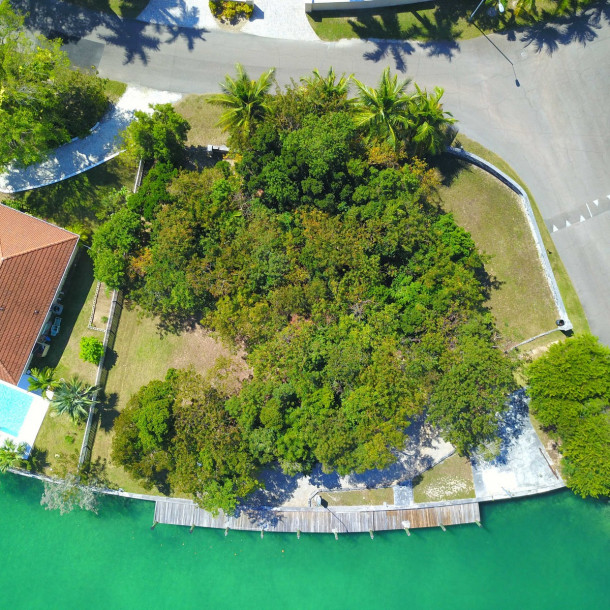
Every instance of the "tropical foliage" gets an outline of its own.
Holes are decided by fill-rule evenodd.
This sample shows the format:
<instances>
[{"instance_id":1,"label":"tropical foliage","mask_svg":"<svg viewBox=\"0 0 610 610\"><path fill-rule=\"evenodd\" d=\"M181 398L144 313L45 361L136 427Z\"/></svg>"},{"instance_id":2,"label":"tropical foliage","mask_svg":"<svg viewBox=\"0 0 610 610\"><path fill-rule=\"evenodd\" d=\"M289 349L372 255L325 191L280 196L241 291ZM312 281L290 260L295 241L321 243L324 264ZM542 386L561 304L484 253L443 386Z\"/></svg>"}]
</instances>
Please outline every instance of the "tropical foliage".
<instances>
[{"instance_id":1,"label":"tropical foliage","mask_svg":"<svg viewBox=\"0 0 610 610\"><path fill-rule=\"evenodd\" d=\"M157 484L163 490L168 483L174 491L192 494L202 507L215 512L221 509L229 513L233 512L239 499L257 487L254 471L254 465L239 427L223 406L226 398L194 372L169 370L165 381L154 381L141 388L132 398L117 420L113 442L113 458L147 485Z\"/></svg>"},{"instance_id":2,"label":"tropical foliage","mask_svg":"<svg viewBox=\"0 0 610 610\"><path fill-rule=\"evenodd\" d=\"M530 365L528 372L532 411L544 426L557 436L563 456L563 468L568 486L581 496L610 496L610 349L600 344L595 337L586 334L553 345L545 355Z\"/></svg>"},{"instance_id":3,"label":"tropical foliage","mask_svg":"<svg viewBox=\"0 0 610 610\"><path fill-rule=\"evenodd\" d=\"M247 348L252 375L235 395L226 396L190 373L174 373L139 390L117 421L113 458L146 484L189 492L206 508L231 510L241 498L256 487L255 468L278 462L286 473L309 472L317 464L343 474L388 466L395 460L410 422L428 409L433 420L464 455L492 440L512 382L513 362L496 348L494 323L484 304L488 296L484 261L469 235L435 205L436 174L412 154L439 150L429 130L443 131L447 123L440 102L441 91L404 93L406 85L384 72L386 95L400 97L400 103L386 105L403 116L384 128L381 118L358 122L358 102L349 98L349 77L316 73L270 95L271 70L254 82L239 68L237 81L228 76L221 99L229 110L222 120L239 152L234 168L225 162L196 173L158 163L145 179L138 195L130 195L96 235L92 251L97 275L172 329L197 320L233 345Z\"/></svg>"},{"instance_id":4,"label":"tropical foliage","mask_svg":"<svg viewBox=\"0 0 610 610\"><path fill-rule=\"evenodd\" d=\"M46 392L49 389L53 390L57 385L54 368L46 367L39 369L33 366L30 371L28 386L28 390L31 392L41 391L44 396Z\"/></svg>"},{"instance_id":5,"label":"tropical foliage","mask_svg":"<svg viewBox=\"0 0 610 610\"><path fill-rule=\"evenodd\" d=\"M55 415L68 415L75 422L86 418L89 412L90 407L94 402L93 395L97 387L87 385L76 377L73 377L70 381L61 380L56 387L50 406Z\"/></svg>"},{"instance_id":6,"label":"tropical foliage","mask_svg":"<svg viewBox=\"0 0 610 610\"><path fill-rule=\"evenodd\" d=\"M0 473L5 473L10 468L18 468L27 464L23 456L26 450L26 445L23 443L16 445L14 441L10 439L6 439L0 449Z\"/></svg>"},{"instance_id":7,"label":"tropical foliage","mask_svg":"<svg viewBox=\"0 0 610 610\"><path fill-rule=\"evenodd\" d=\"M223 106L226 110L221 117L219 124L223 129L231 133L232 143L236 145L243 144L257 123L269 109L267 104L275 70L271 69L265 72L256 80L251 79L241 64L236 64L237 78L227 75L221 86L222 93L208 97L209 102Z\"/></svg>"},{"instance_id":8,"label":"tropical foliage","mask_svg":"<svg viewBox=\"0 0 610 610\"><path fill-rule=\"evenodd\" d=\"M188 122L174 110L171 104L151 105L152 114L141 111L136 111L134 120L123 133L123 139L128 152L135 160L152 161L163 163L178 164L183 160L184 146L190 126Z\"/></svg>"},{"instance_id":9,"label":"tropical foliage","mask_svg":"<svg viewBox=\"0 0 610 610\"><path fill-rule=\"evenodd\" d=\"M60 49L61 41L49 41L42 36L32 37L23 27L23 18L14 13L8 0L1 0L0 9L0 168L13 161L26 165L42 160L48 150L67 142L73 137L84 135L104 113L109 105L104 89L106 83L94 73L72 70L67 55Z\"/></svg>"},{"instance_id":10,"label":"tropical foliage","mask_svg":"<svg viewBox=\"0 0 610 610\"><path fill-rule=\"evenodd\" d=\"M79 356L83 361L98 365L102 357L104 351L103 342L95 337L82 337L80 341L80 347Z\"/></svg>"}]
</instances>

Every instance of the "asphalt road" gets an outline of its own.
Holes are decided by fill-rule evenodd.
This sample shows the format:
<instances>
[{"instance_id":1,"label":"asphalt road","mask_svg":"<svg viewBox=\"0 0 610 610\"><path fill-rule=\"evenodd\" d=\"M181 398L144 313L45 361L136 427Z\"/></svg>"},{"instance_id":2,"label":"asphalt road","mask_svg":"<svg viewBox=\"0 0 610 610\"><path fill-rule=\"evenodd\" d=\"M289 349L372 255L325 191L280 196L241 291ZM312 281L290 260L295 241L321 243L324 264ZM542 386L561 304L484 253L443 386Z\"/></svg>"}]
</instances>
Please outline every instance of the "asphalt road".
<instances>
[{"instance_id":1,"label":"asphalt road","mask_svg":"<svg viewBox=\"0 0 610 610\"><path fill-rule=\"evenodd\" d=\"M218 31L210 32L151 25L100 15L49 0L24 0L20 3L30 12L30 24L38 30L65 34L70 58L82 65L96 65L101 75L151 88L189 93L213 92L236 62L242 63L253 76L274 65L280 84L307 74L314 68L324 70L332 65L339 72L353 73L361 80L373 85L386 65L405 74L424 87L442 86L445 90L445 105L459 121L460 130L501 156L516 170L532 192L582 302L593 332L610 346L610 7L606 1L595 9L556 26L546 26L506 36L494 35L457 43L425 43L358 41L333 43L274 40Z\"/></svg>"}]
</instances>

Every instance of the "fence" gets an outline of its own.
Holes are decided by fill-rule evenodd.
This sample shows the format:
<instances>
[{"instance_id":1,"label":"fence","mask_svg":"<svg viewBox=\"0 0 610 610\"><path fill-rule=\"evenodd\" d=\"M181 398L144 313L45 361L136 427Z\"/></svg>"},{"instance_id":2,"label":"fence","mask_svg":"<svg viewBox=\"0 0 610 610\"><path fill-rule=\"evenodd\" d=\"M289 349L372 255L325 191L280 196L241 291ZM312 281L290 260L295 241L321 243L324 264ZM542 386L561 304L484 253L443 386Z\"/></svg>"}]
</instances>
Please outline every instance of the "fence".
<instances>
[{"instance_id":1,"label":"fence","mask_svg":"<svg viewBox=\"0 0 610 610\"><path fill-rule=\"evenodd\" d=\"M104 338L104 348L102 357L98 366L95 385L98 389L93 396L94 401L91 406L89 412L78 464L78 469L81 470L89 465L96 432L99 421L98 396L105 386L107 379L109 369L108 364L108 355L113 350L123 305L123 294L119 291L114 291L113 293L108 323Z\"/></svg>"}]
</instances>

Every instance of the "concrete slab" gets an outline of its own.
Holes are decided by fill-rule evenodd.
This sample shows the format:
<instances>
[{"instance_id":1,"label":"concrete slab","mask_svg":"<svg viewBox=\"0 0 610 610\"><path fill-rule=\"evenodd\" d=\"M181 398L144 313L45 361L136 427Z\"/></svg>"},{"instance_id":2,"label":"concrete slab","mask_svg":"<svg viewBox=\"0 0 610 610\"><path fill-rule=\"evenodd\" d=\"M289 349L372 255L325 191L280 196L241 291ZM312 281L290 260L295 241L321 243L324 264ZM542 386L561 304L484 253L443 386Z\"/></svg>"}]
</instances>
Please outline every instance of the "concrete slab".
<instances>
[{"instance_id":1,"label":"concrete slab","mask_svg":"<svg viewBox=\"0 0 610 610\"><path fill-rule=\"evenodd\" d=\"M503 418L499 432L502 440L499 454L494 460L487 460L481 455L475 456L472 461L474 485L477 499L498 499L545 491L563 485L561 479L556 476L549 465L550 461L529 419L528 399L524 390L520 390L511 397L510 408Z\"/></svg>"}]
</instances>

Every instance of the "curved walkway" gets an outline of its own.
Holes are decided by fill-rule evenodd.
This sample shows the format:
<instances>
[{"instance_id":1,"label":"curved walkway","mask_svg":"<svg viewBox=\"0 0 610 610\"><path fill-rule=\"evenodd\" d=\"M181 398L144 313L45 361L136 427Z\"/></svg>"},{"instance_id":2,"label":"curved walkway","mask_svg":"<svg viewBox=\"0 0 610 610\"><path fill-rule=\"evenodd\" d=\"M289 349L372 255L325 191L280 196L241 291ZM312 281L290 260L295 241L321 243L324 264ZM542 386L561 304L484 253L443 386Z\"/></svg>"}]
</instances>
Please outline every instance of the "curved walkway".
<instances>
[{"instance_id":1,"label":"curved walkway","mask_svg":"<svg viewBox=\"0 0 610 610\"><path fill-rule=\"evenodd\" d=\"M140 87L130 86L114 107L104 117L92 131L91 135L81 139L77 139L53 151L45 161L24 168L10 167L4 174L0 174L0 193L15 193L29 190L61 181L88 170L109 160L119 154L119 134L133 119L136 110L151 112L149 104L176 102L182 95L173 92L157 91Z\"/></svg>"}]
</instances>

